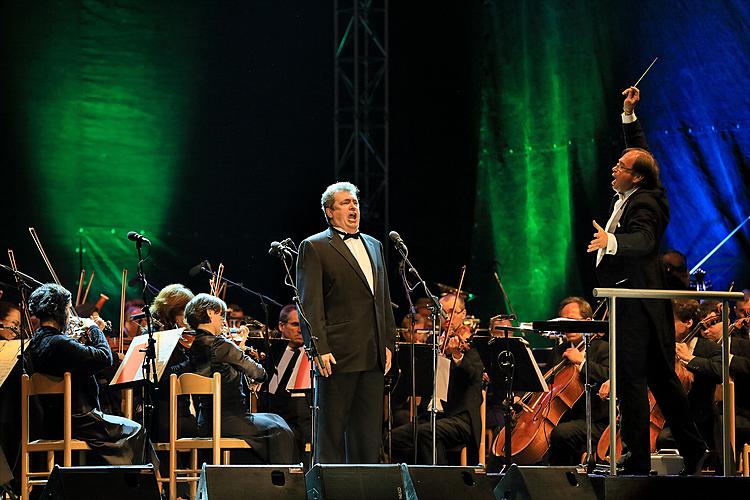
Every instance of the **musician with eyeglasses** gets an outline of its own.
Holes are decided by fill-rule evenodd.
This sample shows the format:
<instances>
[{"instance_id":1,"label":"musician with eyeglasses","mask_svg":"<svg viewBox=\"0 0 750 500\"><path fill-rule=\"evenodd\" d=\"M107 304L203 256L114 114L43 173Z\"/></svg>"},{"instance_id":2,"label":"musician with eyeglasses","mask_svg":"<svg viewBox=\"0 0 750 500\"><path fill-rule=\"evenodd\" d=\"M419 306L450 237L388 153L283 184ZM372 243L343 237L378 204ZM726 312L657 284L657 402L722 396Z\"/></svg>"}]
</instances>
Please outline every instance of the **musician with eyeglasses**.
<instances>
[{"instance_id":1,"label":"musician with eyeglasses","mask_svg":"<svg viewBox=\"0 0 750 500\"><path fill-rule=\"evenodd\" d=\"M309 364L305 363L307 355L304 346L304 340L302 336L297 308L294 304L288 304L281 309L279 317L278 330L287 343L283 353L278 358L274 373L269 382L269 411L280 415L287 423L294 433L296 449L298 453L298 461L306 461L305 450L306 444L311 442L311 395L309 390L290 391L289 386L293 375L303 378L309 374Z\"/></svg>"}]
</instances>

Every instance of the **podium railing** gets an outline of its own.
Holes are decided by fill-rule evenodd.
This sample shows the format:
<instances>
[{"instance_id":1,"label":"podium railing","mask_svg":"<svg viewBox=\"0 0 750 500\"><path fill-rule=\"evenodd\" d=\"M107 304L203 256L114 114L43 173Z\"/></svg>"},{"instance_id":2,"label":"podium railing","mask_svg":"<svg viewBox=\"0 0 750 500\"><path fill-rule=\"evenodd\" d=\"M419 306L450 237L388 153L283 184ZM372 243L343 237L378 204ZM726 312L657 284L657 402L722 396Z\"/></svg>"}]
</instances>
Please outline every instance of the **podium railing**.
<instances>
[{"instance_id":1,"label":"podium railing","mask_svg":"<svg viewBox=\"0 0 750 500\"><path fill-rule=\"evenodd\" d=\"M610 388L609 413L609 421L610 429L616 429L616 347L616 300L624 298L637 299L713 299L722 301L722 394L723 398L722 407L722 442L723 476L733 475L729 468L733 462L730 438L733 419L729 417L730 411L729 382L729 362L730 352L728 339L729 321L729 312L728 301L733 300L742 300L745 296L740 292L683 291L669 290L635 289L604 288L594 288L593 293L594 297L608 298L609 308ZM616 475L616 439L617 433L610 430L610 475Z\"/></svg>"}]
</instances>

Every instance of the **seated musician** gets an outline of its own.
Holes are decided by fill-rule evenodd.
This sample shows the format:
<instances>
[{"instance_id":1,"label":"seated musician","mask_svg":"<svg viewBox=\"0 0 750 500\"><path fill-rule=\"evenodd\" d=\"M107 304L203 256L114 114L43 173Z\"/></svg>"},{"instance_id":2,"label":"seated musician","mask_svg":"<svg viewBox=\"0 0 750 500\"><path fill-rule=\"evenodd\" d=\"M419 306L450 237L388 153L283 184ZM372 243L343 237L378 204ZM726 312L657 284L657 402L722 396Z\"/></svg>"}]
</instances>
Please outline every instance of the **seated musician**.
<instances>
[{"instance_id":1,"label":"seated musician","mask_svg":"<svg viewBox=\"0 0 750 500\"><path fill-rule=\"evenodd\" d=\"M16 466L12 472L15 478L20 478L20 461L15 458L20 454L21 426L21 408L19 403L21 396L20 381L21 373L21 364L17 362L0 387L0 434L0 449L5 455L11 467ZM20 310L16 304L3 300L0 304L0 344L5 340L13 340L20 337L21 317Z\"/></svg>"},{"instance_id":2,"label":"seated musician","mask_svg":"<svg viewBox=\"0 0 750 500\"><path fill-rule=\"evenodd\" d=\"M298 361L307 355L304 349L304 342L301 331L297 308L293 303L283 307L280 312L278 328L280 333L288 342L284 353L280 356L276 371L269 383L269 411L280 415L287 423L294 433L297 455L296 462L304 461L305 453L305 444L311 442L311 415L310 410L311 400L309 392L291 392L286 388L294 368Z\"/></svg>"},{"instance_id":3,"label":"seated musician","mask_svg":"<svg viewBox=\"0 0 750 500\"><path fill-rule=\"evenodd\" d=\"M145 431L139 423L121 417L105 414L100 410L96 372L112 364L112 354L106 339L99 328L88 319L87 340L83 343L66 334L70 316L70 292L57 284L45 284L36 289L29 298L29 312L39 318L41 326L36 332L27 350L29 374L37 372L60 377L66 372L71 372L72 382L72 438L86 441L94 451L87 455L87 462L114 465L137 464L154 461L153 448L146 441ZM45 423L61 422L61 411L45 415Z\"/></svg>"},{"instance_id":4,"label":"seated musician","mask_svg":"<svg viewBox=\"0 0 750 500\"><path fill-rule=\"evenodd\" d=\"M750 338L750 289L743 290L744 298L741 300L736 301L734 309L735 317L735 321L740 321L737 327L737 337L746 339Z\"/></svg>"},{"instance_id":5,"label":"seated musician","mask_svg":"<svg viewBox=\"0 0 750 500\"><path fill-rule=\"evenodd\" d=\"M157 403L155 409L154 420L157 424L154 430L154 441L165 442L169 440L169 380L172 373L179 375L191 370L191 360L189 356L189 343L192 339L192 333L184 333L182 339L176 346L172 353L159 383ZM194 296L193 292L181 284L169 284L160 290L150 306L150 310L155 329L159 331L170 330L178 328L187 328L184 312L187 304ZM191 437L197 434L197 422L195 417L190 411L190 400L186 397L178 398L178 437Z\"/></svg>"},{"instance_id":6,"label":"seated musician","mask_svg":"<svg viewBox=\"0 0 750 500\"><path fill-rule=\"evenodd\" d=\"M565 342L555 348L551 365L556 365L564 360L576 366L581 383L585 385L585 364L588 363L589 375L589 382L593 385L591 402L592 426L592 442L594 447L608 423L608 407L606 402L595 396L596 387L606 381L609 376L609 343L601 338L592 337L589 348L588 359L585 358L583 333L567 333ZM550 439L549 461L551 465L576 465L581 463L582 454L587 450L586 429L585 396L581 395L570 410L564 413L559 423L551 432ZM591 306L584 298L571 296L563 299L558 310L558 317L574 320L591 320L593 315Z\"/></svg>"},{"instance_id":7,"label":"seated musician","mask_svg":"<svg viewBox=\"0 0 750 500\"><path fill-rule=\"evenodd\" d=\"M721 383L722 369L721 349L718 344L697 335L685 341L685 337L696 328L701 328L697 324L699 312L699 303L695 300L672 300L673 308L675 332L676 371L687 393L692 416L702 436L709 446L713 449L714 412L713 407L716 385ZM657 440L657 449L677 448L668 426L662 430Z\"/></svg>"},{"instance_id":8,"label":"seated musician","mask_svg":"<svg viewBox=\"0 0 750 500\"><path fill-rule=\"evenodd\" d=\"M197 295L185 306L185 320L196 332L190 351L195 373L208 377L219 371L222 378L222 437L235 437L243 439L252 446L248 460L254 463L281 464L295 463L294 434L283 419L277 415L268 413L246 413L245 404L246 396L242 388L242 377L246 376L256 383L265 381L266 373L263 367L246 355L232 342L221 335L227 308L222 299L203 293ZM212 427L212 402L209 396L195 398L199 400L198 417L198 426L200 435L210 436Z\"/></svg>"},{"instance_id":9,"label":"seated musician","mask_svg":"<svg viewBox=\"0 0 750 500\"><path fill-rule=\"evenodd\" d=\"M481 438L481 420L480 409L482 401L483 364L476 349L467 349L468 332L463 323L466 313L464 299L448 293L439 300L449 318L455 307L450 332L456 334L449 337L445 352L451 362L447 402L442 403L442 411L438 413L436 427L437 464L448 464L447 450L461 446L477 449ZM394 459L403 462L413 462L413 443L412 424L408 423L395 428L392 433L392 444ZM429 413L421 414L418 429L418 464L432 464L432 434ZM440 326L444 330L448 330L448 320L443 319Z\"/></svg>"}]
</instances>

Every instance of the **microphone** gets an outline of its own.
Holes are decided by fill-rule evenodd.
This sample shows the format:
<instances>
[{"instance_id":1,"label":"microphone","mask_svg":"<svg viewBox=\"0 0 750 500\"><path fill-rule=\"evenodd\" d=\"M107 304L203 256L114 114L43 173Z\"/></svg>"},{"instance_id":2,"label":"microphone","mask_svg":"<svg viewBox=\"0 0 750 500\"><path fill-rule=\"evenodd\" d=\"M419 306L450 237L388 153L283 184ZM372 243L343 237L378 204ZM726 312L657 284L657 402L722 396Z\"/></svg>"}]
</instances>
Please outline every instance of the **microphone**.
<instances>
[{"instance_id":1,"label":"microphone","mask_svg":"<svg viewBox=\"0 0 750 500\"><path fill-rule=\"evenodd\" d=\"M208 260L204 260L197 265L192 267L188 272L188 273L190 277L194 277L198 275L208 264Z\"/></svg>"},{"instance_id":2,"label":"microphone","mask_svg":"<svg viewBox=\"0 0 750 500\"><path fill-rule=\"evenodd\" d=\"M145 243L149 245L151 245L151 243L149 239L142 235L134 231L131 231L127 233L127 238L132 241L137 242Z\"/></svg>"},{"instance_id":3,"label":"microphone","mask_svg":"<svg viewBox=\"0 0 750 500\"><path fill-rule=\"evenodd\" d=\"M397 231L390 231L389 236L389 237L394 243L397 249L401 250L405 252L409 252L404 242Z\"/></svg>"},{"instance_id":4,"label":"microphone","mask_svg":"<svg viewBox=\"0 0 750 500\"><path fill-rule=\"evenodd\" d=\"M273 241L270 246L268 253L270 256L274 256L280 258L284 258L285 253L283 252L286 250L281 243L277 241Z\"/></svg>"}]
</instances>

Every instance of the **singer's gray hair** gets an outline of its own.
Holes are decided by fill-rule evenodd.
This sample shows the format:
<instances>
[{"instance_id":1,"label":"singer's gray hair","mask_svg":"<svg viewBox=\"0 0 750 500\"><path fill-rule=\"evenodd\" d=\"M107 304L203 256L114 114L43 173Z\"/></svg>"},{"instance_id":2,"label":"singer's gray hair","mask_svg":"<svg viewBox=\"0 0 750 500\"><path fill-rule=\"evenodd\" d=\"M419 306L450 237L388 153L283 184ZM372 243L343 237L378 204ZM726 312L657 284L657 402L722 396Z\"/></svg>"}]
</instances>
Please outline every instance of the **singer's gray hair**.
<instances>
[{"instance_id":1,"label":"singer's gray hair","mask_svg":"<svg viewBox=\"0 0 750 500\"><path fill-rule=\"evenodd\" d=\"M325 220L328 221L328 217L326 213L326 208L332 208L335 200L334 197L337 192L348 192L359 199L359 190L355 185L349 182L337 182L330 185L326 188L321 197L321 208L323 212Z\"/></svg>"}]
</instances>

